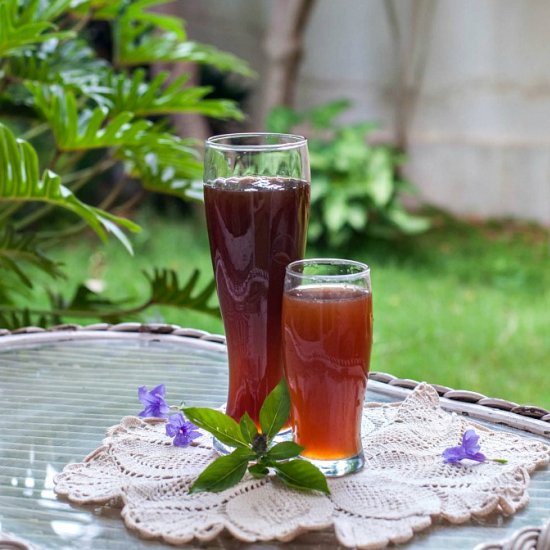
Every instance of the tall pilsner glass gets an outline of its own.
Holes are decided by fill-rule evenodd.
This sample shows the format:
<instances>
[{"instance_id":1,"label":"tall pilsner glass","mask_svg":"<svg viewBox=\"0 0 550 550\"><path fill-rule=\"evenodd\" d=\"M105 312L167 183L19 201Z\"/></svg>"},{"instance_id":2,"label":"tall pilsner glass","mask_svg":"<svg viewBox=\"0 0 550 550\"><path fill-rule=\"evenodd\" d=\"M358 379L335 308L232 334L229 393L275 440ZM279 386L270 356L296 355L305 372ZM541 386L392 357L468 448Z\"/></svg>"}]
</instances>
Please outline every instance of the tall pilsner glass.
<instances>
[{"instance_id":1,"label":"tall pilsner glass","mask_svg":"<svg viewBox=\"0 0 550 550\"><path fill-rule=\"evenodd\" d=\"M307 142L302 136L262 133L217 135L206 140L204 179L204 200L211 255L227 343L229 366L229 385L226 412L238 422L246 411L259 426L259 411L266 396L278 383L283 375L281 348L281 313L285 269L289 263L302 258L305 250L310 190L310 174Z\"/></svg>"}]
</instances>

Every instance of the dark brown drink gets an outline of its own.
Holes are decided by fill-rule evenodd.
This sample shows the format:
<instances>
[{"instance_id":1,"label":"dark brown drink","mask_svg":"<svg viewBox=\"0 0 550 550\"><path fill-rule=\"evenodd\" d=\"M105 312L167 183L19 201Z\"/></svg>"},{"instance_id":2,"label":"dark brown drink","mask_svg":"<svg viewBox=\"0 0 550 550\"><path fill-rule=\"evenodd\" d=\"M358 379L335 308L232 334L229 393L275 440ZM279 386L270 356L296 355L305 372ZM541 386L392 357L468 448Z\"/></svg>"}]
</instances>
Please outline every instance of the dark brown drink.
<instances>
[{"instance_id":1,"label":"dark brown drink","mask_svg":"<svg viewBox=\"0 0 550 550\"><path fill-rule=\"evenodd\" d=\"M257 424L261 405L265 398L282 378L281 336L281 315L283 286L286 266L291 262L304 256L309 200L309 183L298 179L274 177L268 178L254 176L213 180L204 185L205 206L211 254L228 347L229 363L229 388L226 412L238 421L246 411Z\"/></svg>"}]
</instances>

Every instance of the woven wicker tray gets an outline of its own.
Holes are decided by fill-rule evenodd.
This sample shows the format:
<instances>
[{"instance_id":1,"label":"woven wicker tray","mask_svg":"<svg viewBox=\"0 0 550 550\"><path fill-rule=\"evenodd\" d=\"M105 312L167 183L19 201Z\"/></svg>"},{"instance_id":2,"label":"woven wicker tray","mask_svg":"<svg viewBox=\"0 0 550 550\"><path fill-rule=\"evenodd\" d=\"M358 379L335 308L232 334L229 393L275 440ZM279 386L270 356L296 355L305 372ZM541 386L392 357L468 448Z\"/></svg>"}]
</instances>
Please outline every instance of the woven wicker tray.
<instances>
[{"instance_id":1,"label":"woven wicker tray","mask_svg":"<svg viewBox=\"0 0 550 550\"><path fill-rule=\"evenodd\" d=\"M105 550L164 547L159 544L142 541L126 530L118 518L118 510L77 508L58 500L53 493L52 478L67 462L79 460L99 444L106 428L127 414L137 413L140 407L136 397L137 385L167 384L169 401L185 400L190 405L219 406L226 397L226 357L223 337L172 325L147 325L126 323L117 325L98 324L85 327L66 325L49 330L31 327L11 332L0 330L0 391L5 413L0 419L0 529L19 538L12 546L0 533L0 548L21 548L21 538L38 548L90 547ZM546 470L534 474L530 489L531 502L525 510L508 519L490 518L483 523L454 527L443 523L435 526L405 547L413 549L550 550L550 472ZM435 385L444 408L472 416L498 429L526 432L546 441L550 440L550 411L489 397L476 393ZM381 402L401 401L418 382L400 379L384 373L371 373L367 400ZM332 533L319 531L293 540L292 548L314 549L338 547ZM236 548L241 546L224 535L203 548ZM247 545L255 549L285 548L284 544Z\"/></svg>"}]
</instances>

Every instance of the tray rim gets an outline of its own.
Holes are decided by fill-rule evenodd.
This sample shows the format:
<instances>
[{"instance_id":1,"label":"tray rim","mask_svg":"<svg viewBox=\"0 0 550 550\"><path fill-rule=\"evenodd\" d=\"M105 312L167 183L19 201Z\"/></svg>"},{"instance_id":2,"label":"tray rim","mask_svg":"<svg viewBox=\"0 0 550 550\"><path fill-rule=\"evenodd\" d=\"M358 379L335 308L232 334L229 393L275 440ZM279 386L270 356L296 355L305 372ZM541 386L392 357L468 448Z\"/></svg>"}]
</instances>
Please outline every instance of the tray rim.
<instances>
[{"instance_id":1,"label":"tray rim","mask_svg":"<svg viewBox=\"0 0 550 550\"><path fill-rule=\"evenodd\" d=\"M159 323L147 324L135 322L126 322L117 324L99 323L87 325L67 324L46 328L31 326L24 327L14 330L0 329L0 350L12 345L35 344L46 341L59 341L110 338L135 338L137 333L143 339L162 339L168 341L180 341L183 337L189 343L225 353L225 335L213 334L203 330L176 325ZM477 416L478 407L487 412L481 418L497 423L502 422L507 424L507 419L513 422L512 426L550 438L550 410L535 405L523 404L495 397L490 397L471 390L458 390L450 387L428 382L435 388L442 400L443 408ZM397 377L388 373L374 371L369 373L369 385L377 387L377 392L392 396L403 398L422 381Z\"/></svg>"}]
</instances>

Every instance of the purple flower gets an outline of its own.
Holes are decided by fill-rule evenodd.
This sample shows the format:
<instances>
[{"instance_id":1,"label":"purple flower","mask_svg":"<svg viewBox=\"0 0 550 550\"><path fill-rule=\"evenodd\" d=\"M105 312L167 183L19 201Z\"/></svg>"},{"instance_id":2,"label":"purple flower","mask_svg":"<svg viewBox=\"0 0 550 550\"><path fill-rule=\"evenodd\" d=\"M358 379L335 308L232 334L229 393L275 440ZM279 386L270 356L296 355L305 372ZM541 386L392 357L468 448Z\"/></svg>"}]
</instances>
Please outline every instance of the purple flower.
<instances>
[{"instance_id":1,"label":"purple flower","mask_svg":"<svg viewBox=\"0 0 550 550\"><path fill-rule=\"evenodd\" d=\"M176 414L170 415L169 419L166 425L166 434L171 437L174 437L173 445L181 447L186 447L190 445L193 440L201 436L201 434L198 430L197 426L190 422L185 420L185 418L181 412Z\"/></svg>"},{"instance_id":2,"label":"purple flower","mask_svg":"<svg viewBox=\"0 0 550 550\"><path fill-rule=\"evenodd\" d=\"M164 399L166 391L164 384L160 384L154 388L149 392L145 386L140 386L138 389L138 398L144 406L144 409L140 412L138 416L143 417L155 417L166 418L171 410Z\"/></svg>"},{"instance_id":3,"label":"purple flower","mask_svg":"<svg viewBox=\"0 0 550 550\"><path fill-rule=\"evenodd\" d=\"M445 463L456 463L465 458L479 462L485 462L486 456L480 452L479 437L473 429L469 429L464 432L461 445L445 449L442 454Z\"/></svg>"}]
</instances>

